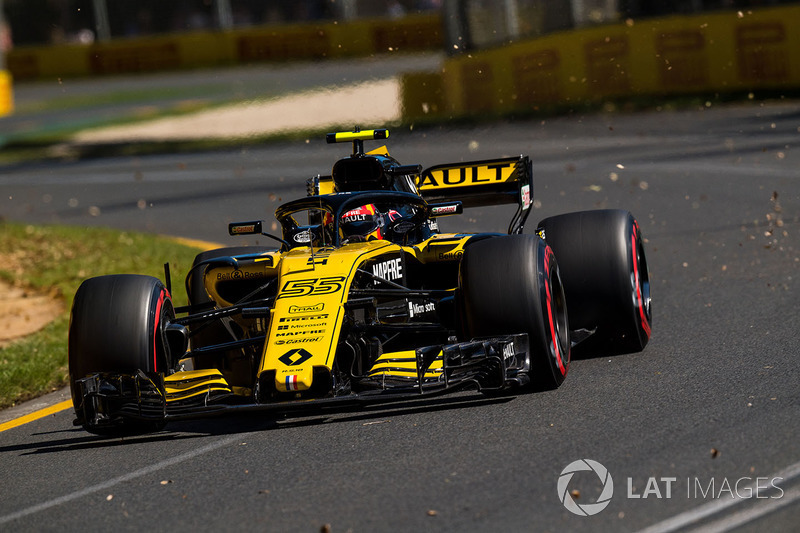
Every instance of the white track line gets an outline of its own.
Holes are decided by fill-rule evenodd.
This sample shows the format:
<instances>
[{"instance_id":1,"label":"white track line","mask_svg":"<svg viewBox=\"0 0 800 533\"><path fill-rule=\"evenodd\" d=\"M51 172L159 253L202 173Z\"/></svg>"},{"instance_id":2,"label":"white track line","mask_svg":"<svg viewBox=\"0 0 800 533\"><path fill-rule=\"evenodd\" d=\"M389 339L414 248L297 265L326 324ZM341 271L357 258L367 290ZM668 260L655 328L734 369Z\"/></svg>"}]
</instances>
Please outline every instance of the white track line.
<instances>
[{"instance_id":1,"label":"white track line","mask_svg":"<svg viewBox=\"0 0 800 533\"><path fill-rule=\"evenodd\" d=\"M0 525L25 517L74 500L112 487L121 483L133 480L158 471L162 469L188 460L231 444L242 438L238 434L194 450L162 461L135 471L51 500L37 504L13 513L0 517Z\"/></svg>"},{"instance_id":2,"label":"white track line","mask_svg":"<svg viewBox=\"0 0 800 533\"><path fill-rule=\"evenodd\" d=\"M697 529L697 533L721 533L741 526L774 512L787 505L800 501L800 488L796 488L785 492L781 499L772 499L764 500L754 508L734 513L721 518L712 523L702 526Z\"/></svg>"},{"instance_id":3,"label":"white track line","mask_svg":"<svg viewBox=\"0 0 800 533\"><path fill-rule=\"evenodd\" d=\"M760 494L756 483L750 487L749 496L745 497L738 496L731 499L715 500L685 512L643 529L638 533L666 533L676 531L680 529L690 527L704 519L720 513L728 508L746 501ZM794 490L789 492L785 492L780 499L770 499L771 505L763 504L759 509L760 513L753 516L748 520L753 520L778 508L793 502L800 498L800 491ZM800 461L769 477L770 479L783 478L776 485L781 486L800 475ZM736 515L722 517L723 522ZM736 514L748 514L748 512L742 512ZM717 529L711 529L708 531L717 531ZM761 493L766 491L761 489Z\"/></svg>"}]
</instances>

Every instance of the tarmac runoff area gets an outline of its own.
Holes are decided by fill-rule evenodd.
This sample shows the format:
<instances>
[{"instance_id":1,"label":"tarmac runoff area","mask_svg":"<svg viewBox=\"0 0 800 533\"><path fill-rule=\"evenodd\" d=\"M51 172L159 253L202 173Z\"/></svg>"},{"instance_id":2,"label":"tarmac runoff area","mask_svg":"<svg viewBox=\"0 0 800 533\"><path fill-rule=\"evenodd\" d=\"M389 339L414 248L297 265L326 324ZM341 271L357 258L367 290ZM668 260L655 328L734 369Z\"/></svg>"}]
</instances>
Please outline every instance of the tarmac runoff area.
<instances>
[{"instance_id":1,"label":"tarmac runoff area","mask_svg":"<svg viewBox=\"0 0 800 533\"><path fill-rule=\"evenodd\" d=\"M201 111L188 115L162 118L139 123L88 130L76 134L72 139L73 144L91 144L212 139L235 139L336 126L351 125L355 116L363 124L391 124L401 119L400 83L397 77L387 79L366 82L345 88L335 88L303 92L266 101L255 101Z\"/></svg>"}]
</instances>

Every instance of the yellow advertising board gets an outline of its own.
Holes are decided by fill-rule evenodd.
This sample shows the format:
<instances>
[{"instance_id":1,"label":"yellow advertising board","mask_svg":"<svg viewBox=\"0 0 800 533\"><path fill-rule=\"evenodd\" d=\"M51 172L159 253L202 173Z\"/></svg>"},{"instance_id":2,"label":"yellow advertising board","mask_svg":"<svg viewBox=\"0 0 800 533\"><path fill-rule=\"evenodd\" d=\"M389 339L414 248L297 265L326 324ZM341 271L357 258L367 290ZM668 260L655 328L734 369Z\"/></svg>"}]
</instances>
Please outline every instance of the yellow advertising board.
<instances>
[{"instance_id":1,"label":"yellow advertising board","mask_svg":"<svg viewBox=\"0 0 800 533\"><path fill-rule=\"evenodd\" d=\"M17 80L143 72L151 72L247 63L322 59L326 58L364 56L379 53L433 50L442 48L441 20L438 14L422 14L396 19L367 19L344 23L335 22L255 27L225 32L204 31L140 38L127 38L85 45L31 46L16 47L7 54L7 67Z\"/></svg>"},{"instance_id":2,"label":"yellow advertising board","mask_svg":"<svg viewBox=\"0 0 800 533\"><path fill-rule=\"evenodd\" d=\"M487 115L536 111L542 108L642 95L651 96L800 88L800 17L800 5L776 8L648 19L554 34L483 52L476 52L446 59L441 73L415 73L404 80L403 105L407 121L475 115ZM431 99L424 90L412 85L411 79L424 80L427 85L439 87L436 112L426 103Z\"/></svg>"},{"instance_id":3,"label":"yellow advertising board","mask_svg":"<svg viewBox=\"0 0 800 533\"><path fill-rule=\"evenodd\" d=\"M12 80L11 75L6 70L0 70L0 116L4 116L7 115L13 111L13 103Z\"/></svg>"}]
</instances>

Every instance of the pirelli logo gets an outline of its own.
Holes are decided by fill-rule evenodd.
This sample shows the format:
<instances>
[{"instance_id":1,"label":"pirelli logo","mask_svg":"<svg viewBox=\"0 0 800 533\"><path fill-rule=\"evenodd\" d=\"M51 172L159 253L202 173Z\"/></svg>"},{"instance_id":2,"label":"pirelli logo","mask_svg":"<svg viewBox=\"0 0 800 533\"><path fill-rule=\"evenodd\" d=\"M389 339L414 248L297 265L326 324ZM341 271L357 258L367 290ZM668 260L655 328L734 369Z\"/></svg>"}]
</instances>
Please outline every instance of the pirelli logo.
<instances>
[{"instance_id":1,"label":"pirelli logo","mask_svg":"<svg viewBox=\"0 0 800 533\"><path fill-rule=\"evenodd\" d=\"M468 163L461 165L452 165L433 167L425 171L420 177L419 188L425 190L456 187L475 186L503 183L517 180L516 171L517 158L509 160L498 160Z\"/></svg>"},{"instance_id":2,"label":"pirelli logo","mask_svg":"<svg viewBox=\"0 0 800 533\"><path fill-rule=\"evenodd\" d=\"M324 320L328 318L329 314L318 314L314 315L307 315L295 317L281 317L279 321L282 322L291 322L289 323L298 322L313 321L320 320Z\"/></svg>"}]
</instances>

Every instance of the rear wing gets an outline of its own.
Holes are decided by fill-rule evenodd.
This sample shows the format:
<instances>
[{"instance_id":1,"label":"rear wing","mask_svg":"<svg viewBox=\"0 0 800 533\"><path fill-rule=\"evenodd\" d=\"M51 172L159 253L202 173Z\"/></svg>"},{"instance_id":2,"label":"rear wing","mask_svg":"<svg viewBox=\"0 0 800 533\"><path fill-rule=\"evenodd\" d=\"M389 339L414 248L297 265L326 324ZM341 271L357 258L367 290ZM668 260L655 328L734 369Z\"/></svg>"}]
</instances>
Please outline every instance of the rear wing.
<instances>
[{"instance_id":1,"label":"rear wing","mask_svg":"<svg viewBox=\"0 0 800 533\"><path fill-rule=\"evenodd\" d=\"M516 203L519 207L509 226L509 234L522 232L526 220L530 212L532 193L532 164L528 156L515 157L438 165L425 169L419 176L417 186L419 193L428 203L460 201L464 207L475 207Z\"/></svg>"}]
</instances>

